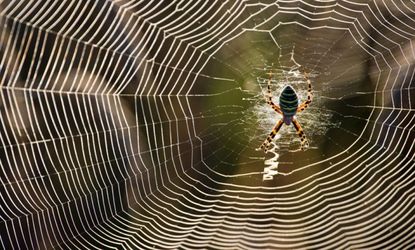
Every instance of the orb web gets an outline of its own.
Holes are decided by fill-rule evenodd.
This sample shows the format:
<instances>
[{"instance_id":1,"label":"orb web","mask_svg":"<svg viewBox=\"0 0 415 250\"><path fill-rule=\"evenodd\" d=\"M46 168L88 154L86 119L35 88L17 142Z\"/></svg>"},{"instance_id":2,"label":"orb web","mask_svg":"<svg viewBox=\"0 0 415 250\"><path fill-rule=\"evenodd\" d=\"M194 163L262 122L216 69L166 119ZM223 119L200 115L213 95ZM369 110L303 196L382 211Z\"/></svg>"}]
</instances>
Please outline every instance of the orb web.
<instances>
[{"instance_id":1,"label":"orb web","mask_svg":"<svg viewBox=\"0 0 415 250\"><path fill-rule=\"evenodd\" d=\"M411 248L415 246L414 213L414 69L415 5L409 1L265 1L64 1L0 1L0 130L1 204L0 208L1 246L5 248L37 249L42 248L154 249L236 248L240 249L355 248ZM266 104L264 97L269 69L273 72L271 84L275 102L285 84L294 86L301 100L306 99L306 85L299 69L309 72L314 91L314 102L298 117L310 142L310 149L298 151L299 141L292 127L284 126L273 142L273 151L267 154L257 150L280 117Z\"/></svg>"}]
</instances>

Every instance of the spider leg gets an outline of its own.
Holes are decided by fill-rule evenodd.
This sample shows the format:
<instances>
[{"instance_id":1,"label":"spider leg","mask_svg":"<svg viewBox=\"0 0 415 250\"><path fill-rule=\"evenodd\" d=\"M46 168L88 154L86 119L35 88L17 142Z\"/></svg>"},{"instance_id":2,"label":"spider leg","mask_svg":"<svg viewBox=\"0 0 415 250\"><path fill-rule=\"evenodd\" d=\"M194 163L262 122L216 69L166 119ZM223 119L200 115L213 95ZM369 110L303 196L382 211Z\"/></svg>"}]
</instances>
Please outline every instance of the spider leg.
<instances>
[{"instance_id":1,"label":"spider leg","mask_svg":"<svg viewBox=\"0 0 415 250\"><path fill-rule=\"evenodd\" d=\"M283 121L282 119L278 121L269 135L263 143L260 148L264 150L265 154L266 153L270 144L272 140L278 132L282 126L283 125Z\"/></svg>"},{"instance_id":2,"label":"spider leg","mask_svg":"<svg viewBox=\"0 0 415 250\"><path fill-rule=\"evenodd\" d=\"M301 150L305 150L305 147L308 147L309 145L308 141L299 122L294 118L292 121L293 124L301 140Z\"/></svg>"},{"instance_id":3,"label":"spider leg","mask_svg":"<svg viewBox=\"0 0 415 250\"><path fill-rule=\"evenodd\" d=\"M312 91L312 87L310 79L308 77L308 73L304 72L304 78L306 79L308 86L307 96L307 100L302 103L298 106L297 111L298 112L304 111L309 105L312 101L313 95Z\"/></svg>"},{"instance_id":4,"label":"spider leg","mask_svg":"<svg viewBox=\"0 0 415 250\"><path fill-rule=\"evenodd\" d=\"M267 104L269 104L277 113L282 114L282 112L279 106L273 103L272 99L271 84L270 86L272 74L271 72L267 74L269 74L269 78L267 84L267 93L266 98Z\"/></svg>"}]
</instances>

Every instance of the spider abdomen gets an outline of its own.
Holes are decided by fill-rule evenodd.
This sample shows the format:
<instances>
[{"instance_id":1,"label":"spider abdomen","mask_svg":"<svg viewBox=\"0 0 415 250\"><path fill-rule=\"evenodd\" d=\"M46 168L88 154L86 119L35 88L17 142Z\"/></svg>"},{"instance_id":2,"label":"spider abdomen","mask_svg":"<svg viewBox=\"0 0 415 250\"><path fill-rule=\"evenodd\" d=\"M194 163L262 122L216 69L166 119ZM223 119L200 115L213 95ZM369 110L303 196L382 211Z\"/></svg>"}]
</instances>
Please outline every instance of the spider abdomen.
<instances>
[{"instance_id":1,"label":"spider abdomen","mask_svg":"<svg viewBox=\"0 0 415 250\"><path fill-rule=\"evenodd\" d=\"M282 91L279 99L279 103L282 113L283 111L284 116L291 117L295 115L296 114L299 103L298 97L294 89L290 86L286 86Z\"/></svg>"}]
</instances>

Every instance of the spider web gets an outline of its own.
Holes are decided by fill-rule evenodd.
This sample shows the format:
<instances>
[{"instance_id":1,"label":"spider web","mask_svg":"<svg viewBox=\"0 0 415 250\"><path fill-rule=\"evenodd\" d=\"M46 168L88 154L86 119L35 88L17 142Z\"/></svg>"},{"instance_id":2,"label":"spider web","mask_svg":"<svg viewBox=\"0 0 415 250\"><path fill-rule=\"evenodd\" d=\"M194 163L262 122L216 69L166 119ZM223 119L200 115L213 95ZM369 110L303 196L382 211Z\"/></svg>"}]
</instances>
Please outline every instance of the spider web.
<instances>
[{"instance_id":1,"label":"spider web","mask_svg":"<svg viewBox=\"0 0 415 250\"><path fill-rule=\"evenodd\" d=\"M30 1L0 1L0 123L1 204L0 209L1 244L2 248L45 249L51 248L146 249L181 248L295 249L302 248L353 249L359 248L408 249L415 247L414 160L414 72L415 4L411 1L301 1L291 0L269 1ZM309 150L299 152L299 140L292 127L284 126L274 141L271 152L256 151L280 117L266 104L264 97L269 71L273 72L271 84L275 103L284 85L291 84L303 101L306 96L306 87L300 68L308 72L314 89L314 99L309 109L297 115L310 142Z\"/></svg>"}]
</instances>

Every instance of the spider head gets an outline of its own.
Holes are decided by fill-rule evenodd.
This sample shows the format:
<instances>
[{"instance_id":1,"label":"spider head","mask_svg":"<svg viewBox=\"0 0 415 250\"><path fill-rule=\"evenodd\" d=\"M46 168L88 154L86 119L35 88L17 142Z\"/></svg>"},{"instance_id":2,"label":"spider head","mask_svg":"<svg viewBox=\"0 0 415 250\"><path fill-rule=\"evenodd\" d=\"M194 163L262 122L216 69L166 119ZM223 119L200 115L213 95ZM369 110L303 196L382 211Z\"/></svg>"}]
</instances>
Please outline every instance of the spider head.
<instances>
[{"instance_id":1,"label":"spider head","mask_svg":"<svg viewBox=\"0 0 415 250\"><path fill-rule=\"evenodd\" d=\"M286 125L290 125L293 119L293 116L288 116L284 115L283 118L283 120Z\"/></svg>"}]
</instances>

